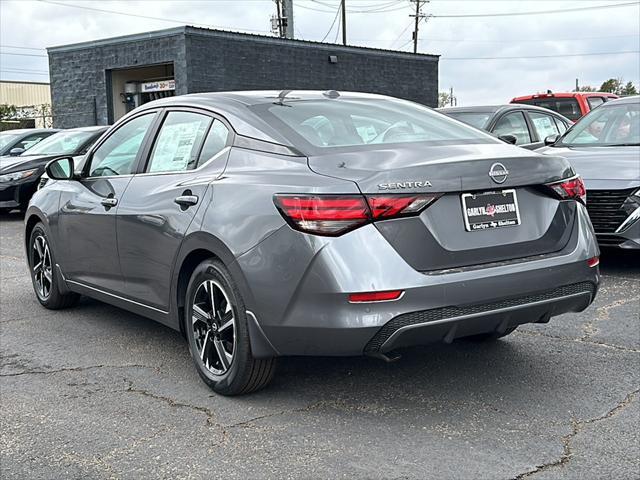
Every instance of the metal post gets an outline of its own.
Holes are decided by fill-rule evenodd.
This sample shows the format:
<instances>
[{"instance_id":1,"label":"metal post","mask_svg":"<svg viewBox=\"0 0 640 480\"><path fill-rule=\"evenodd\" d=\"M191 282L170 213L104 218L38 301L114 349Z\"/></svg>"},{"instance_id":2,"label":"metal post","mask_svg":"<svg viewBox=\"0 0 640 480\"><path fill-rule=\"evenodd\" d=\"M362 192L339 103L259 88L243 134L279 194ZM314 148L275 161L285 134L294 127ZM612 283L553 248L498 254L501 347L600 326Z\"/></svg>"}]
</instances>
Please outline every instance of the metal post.
<instances>
[{"instance_id":1,"label":"metal post","mask_svg":"<svg viewBox=\"0 0 640 480\"><path fill-rule=\"evenodd\" d=\"M341 0L341 17L342 31L342 35L343 45L347 45L346 22L346 0Z\"/></svg>"}]
</instances>

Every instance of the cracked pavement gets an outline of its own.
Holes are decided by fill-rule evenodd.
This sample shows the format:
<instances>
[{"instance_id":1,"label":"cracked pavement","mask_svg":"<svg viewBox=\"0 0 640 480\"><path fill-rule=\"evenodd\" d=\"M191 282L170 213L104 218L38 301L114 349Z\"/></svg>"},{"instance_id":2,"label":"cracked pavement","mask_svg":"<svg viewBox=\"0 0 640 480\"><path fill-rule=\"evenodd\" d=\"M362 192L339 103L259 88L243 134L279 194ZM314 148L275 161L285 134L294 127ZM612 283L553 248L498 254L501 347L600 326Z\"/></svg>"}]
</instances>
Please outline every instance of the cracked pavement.
<instances>
[{"instance_id":1,"label":"cracked pavement","mask_svg":"<svg viewBox=\"0 0 640 480\"><path fill-rule=\"evenodd\" d=\"M602 262L603 281L596 302L585 312L556 317L547 325L528 325L493 345L463 342L404 350L402 360L391 365L369 358L281 358L275 380L267 390L246 397L224 398L210 392L192 367L186 344L178 333L144 318L86 298L74 309L55 312L44 310L36 301L23 257L22 218L16 214L0 217L0 475L1 479L105 478L343 478L524 479L640 479L640 256L604 251Z\"/></svg>"}]
</instances>

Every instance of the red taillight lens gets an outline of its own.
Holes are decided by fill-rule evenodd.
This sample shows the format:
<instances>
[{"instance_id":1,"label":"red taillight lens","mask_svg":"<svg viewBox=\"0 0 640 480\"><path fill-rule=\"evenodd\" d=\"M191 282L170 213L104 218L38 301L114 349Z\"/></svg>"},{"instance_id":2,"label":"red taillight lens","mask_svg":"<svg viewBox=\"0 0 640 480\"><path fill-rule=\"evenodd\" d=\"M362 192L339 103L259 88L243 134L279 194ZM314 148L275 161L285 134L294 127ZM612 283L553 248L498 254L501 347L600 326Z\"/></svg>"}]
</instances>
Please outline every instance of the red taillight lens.
<instances>
[{"instance_id":1,"label":"red taillight lens","mask_svg":"<svg viewBox=\"0 0 640 480\"><path fill-rule=\"evenodd\" d=\"M421 194L417 195L370 195L366 197L371 210L373 219L379 219L410 215L418 213L442 195L437 194Z\"/></svg>"},{"instance_id":2,"label":"red taillight lens","mask_svg":"<svg viewBox=\"0 0 640 480\"><path fill-rule=\"evenodd\" d=\"M368 206L364 197L359 195L276 195L273 200L281 213L292 227L305 232L323 235L338 235L363 225L369 221L369 213Z\"/></svg>"},{"instance_id":3,"label":"red taillight lens","mask_svg":"<svg viewBox=\"0 0 640 480\"><path fill-rule=\"evenodd\" d=\"M579 200L586 205L587 197L586 189L582 179L579 175L570 179L564 180L560 182L546 185L550 188L562 199L574 199Z\"/></svg>"},{"instance_id":4,"label":"red taillight lens","mask_svg":"<svg viewBox=\"0 0 640 480\"><path fill-rule=\"evenodd\" d=\"M283 216L292 227L303 232L320 235L335 236L345 233L372 221L417 214L437 199L442 194L414 194L410 195L372 195L368 196L356 195L274 195L274 203Z\"/></svg>"},{"instance_id":5,"label":"red taillight lens","mask_svg":"<svg viewBox=\"0 0 640 480\"><path fill-rule=\"evenodd\" d=\"M376 302L391 301L396 300L400 298L404 292L401 290L397 290L393 291L370 292L360 293L353 293L349 295L349 303L361 303Z\"/></svg>"}]
</instances>

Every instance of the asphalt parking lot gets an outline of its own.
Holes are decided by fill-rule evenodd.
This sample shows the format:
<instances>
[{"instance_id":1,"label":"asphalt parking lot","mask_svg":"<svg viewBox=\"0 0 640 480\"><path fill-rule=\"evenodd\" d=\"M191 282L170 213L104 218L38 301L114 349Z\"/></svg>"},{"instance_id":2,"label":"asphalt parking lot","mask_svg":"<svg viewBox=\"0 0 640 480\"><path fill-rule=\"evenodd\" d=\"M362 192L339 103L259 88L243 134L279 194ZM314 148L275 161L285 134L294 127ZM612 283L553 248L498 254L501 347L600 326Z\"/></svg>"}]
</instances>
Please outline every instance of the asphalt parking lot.
<instances>
[{"instance_id":1,"label":"asphalt parking lot","mask_svg":"<svg viewBox=\"0 0 640 480\"><path fill-rule=\"evenodd\" d=\"M0 355L1 478L14 478L361 478L508 479L595 478L638 479L640 468L640 256L604 251L602 262L603 282L596 302L585 312L553 318L549 325L528 325L504 340L490 344L458 343L405 350L401 361L391 364L367 358L288 358L281 361L274 383L266 390L247 397L226 398L215 395L201 381L191 363L186 344L178 333L141 317L86 298L75 309L55 312L44 310L35 299L23 256L22 217L16 214L0 217Z\"/></svg>"}]
</instances>

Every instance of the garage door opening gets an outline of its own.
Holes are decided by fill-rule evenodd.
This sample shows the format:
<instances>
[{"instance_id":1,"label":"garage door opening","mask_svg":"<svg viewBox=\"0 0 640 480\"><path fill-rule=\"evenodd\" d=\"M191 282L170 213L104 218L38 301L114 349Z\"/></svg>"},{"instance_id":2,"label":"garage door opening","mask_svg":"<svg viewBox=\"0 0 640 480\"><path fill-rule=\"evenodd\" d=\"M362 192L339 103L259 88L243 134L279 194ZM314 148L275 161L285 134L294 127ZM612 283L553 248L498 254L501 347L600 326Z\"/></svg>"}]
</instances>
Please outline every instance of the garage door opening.
<instances>
[{"instance_id":1,"label":"garage door opening","mask_svg":"<svg viewBox=\"0 0 640 480\"><path fill-rule=\"evenodd\" d=\"M110 84L110 92L111 99L109 113L109 123L111 124L138 106L153 100L175 95L174 63L162 64L142 67L112 70L107 70L107 78Z\"/></svg>"}]
</instances>

